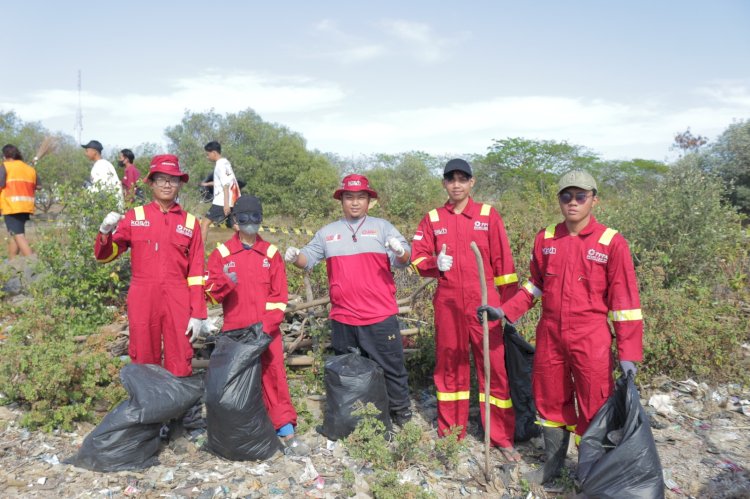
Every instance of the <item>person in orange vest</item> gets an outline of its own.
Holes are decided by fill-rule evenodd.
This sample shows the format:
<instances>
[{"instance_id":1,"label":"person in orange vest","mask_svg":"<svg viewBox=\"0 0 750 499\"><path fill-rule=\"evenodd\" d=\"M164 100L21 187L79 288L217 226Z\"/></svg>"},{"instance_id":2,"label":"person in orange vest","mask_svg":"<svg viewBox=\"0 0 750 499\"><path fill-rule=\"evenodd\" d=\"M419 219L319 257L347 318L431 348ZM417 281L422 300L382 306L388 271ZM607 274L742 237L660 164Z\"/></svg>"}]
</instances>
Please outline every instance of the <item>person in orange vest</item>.
<instances>
[{"instance_id":1,"label":"person in orange vest","mask_svg":"<svg viewBox=\"0 0 750 499\"><path fill-rule=\"evenodd\" d=\"M124 216L112 211L104 218L96 238L94 251L97 262L106 263L122 255L130 248L132 277L127 302L130 337L128 352L133 363L148 364L159 364L176 376L191 376L193 349L191 343L199 334L207 312L203 288L204 264L204 247L196 217L182 209L176 200L181 187L190 177L181 170L177 155L156 155L152 160L146 180L153 193L154 202L127 211Z\"/></svg>"},{"instance_id":2,"label":"person in orange vest","mask_svg":"<svg viewBox=\"0 0 750 499\"><path fill-rule=\"evenodd\" d=\"M262 321L263 331L273 339L261 358L263 400L270 419L290 455L307 455L311 449L294 434L298 416L292 404L287 381L283 342L280 327L288 301L288 291L285 264L276 246L265 241L258 233L263 217L262 204L256 196L243 195L238 198L229 217L235 232L234 236L223 244L219 244L209 257L205 292L211 303L222 303L224 315L223 331L238 330Z\"/></svg>"},{"instance_id":3,"label":"person in orange vest","mask_svg":"<svg viewBox=\"0 0 750 499\"><path fill-rule=\"evenodd\" d=\"M33 253L25 235L25 224L34 212L35 192L38 186L38 179L35 168L25 163L19 150L15 145L7 144L2 148L3 162L0 166L0 212L3 216L10 238L8 248L8 258L12 259L20 253L23 256L29 256Z\"/></svg>"},{"instance_id":4,"label":"person in orange vest","mask_svg":"<svg viewBox=\"0 0 750 499\"><path fill-rule=\"evenodd\" d=\"M544 436L546 460L544 466L526 477L532 483L546 483L559 476L567 452L570 432L575 432L577 444L594 416L614 390L613 375L614 364L611 352L612 336L608 317L614 328L621 369L625 373L636 372L635 362L642 360L643 321L633 261L627 240L618 232L596 221L592 211L598 203L596 182L590 174L581 170L574 170L562 176L558 186L558 200L564 221L541 230L536 236L530 266L530 278L514 296L500 307L478 307L477 314L480 318L486 310L489 321L495 323L504 317L514 323L542 297L542 314L536 330L536 349L533 365L533 393Z\"/></svg>"},{"instance_id":5,"label":"person in orange vest","mask_svg":"<svg viewBox=\"0 0 750 499\"><path fill-rule=\"evenodd\" d=\"M444 168L443 185L449 198L445 205L431 211L422 219L413 238L412 265L422 277L436 277L438 283L433 302L435 325L436 363L433 377L437 391L438 411L438 433L443 436L454 427L461 426L461 437L465 436L469 413L470 379L469 350L473 351L480 392L480 403L484 403L484 382L483 326L475 319L475 308L481 304L481 290L476 258L469 245L475 241L482 254L489 304L498 305L513 296L517 288L517 277L503 219L491 205L474 202L470 194L475 182L470 164L465 160L457 158L447 162ZM485 411L480 411L484 427L489 428L492 445L497 447L505 459L511 462L521 461L521 456L513 445L515 415L512 405L504 359L504 347L501 325L496 323L491 326L489 350L491 360L490 389L491 421L484 421Z\"/></svg>"}]
</instances>

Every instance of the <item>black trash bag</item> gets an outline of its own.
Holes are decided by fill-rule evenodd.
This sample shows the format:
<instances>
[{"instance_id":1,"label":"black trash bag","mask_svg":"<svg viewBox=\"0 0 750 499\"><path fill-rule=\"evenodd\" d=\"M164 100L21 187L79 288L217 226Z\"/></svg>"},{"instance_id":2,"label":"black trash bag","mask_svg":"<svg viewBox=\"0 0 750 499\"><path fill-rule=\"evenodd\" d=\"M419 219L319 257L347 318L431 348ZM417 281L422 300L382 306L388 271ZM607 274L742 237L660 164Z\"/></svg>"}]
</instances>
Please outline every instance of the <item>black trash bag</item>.
<instances>
[{"instance_id":1,"label":"black trash bag","mask_svg":"<svg viewBox=\"0 0 750 499\"><path fill-rule=\"evenodd\" d=\"M84 440L78 453L64 462L75 466L95 471L109 472L127 470L141 469L157 464L156 455L160 445L160 431L163 422L179 417L200 399L202 392L202 383L199 377L176 377L158 365L136 364L127 364L121 371L121 381L131 397L114 408Z\"/></svg>"},{"instance_id":2,"label":"black trash bag","mask_svg":"<svg viewBox=\"0 0 750 499\"><path fill-rule=\"evenodd\" d=\"M510 389L511 398L515 415L515 429L514 440L519 443L541 435L541 427L536 424L536 408L533 397L532 388L532 371L535 348L524 339L517 331L513 325L506 322L504 328L505 365Z\"/></svg>"},{"instance_id":3,"label":"black trash bag","mask_svg":"<svg viewBox=\"0 0 750 499\"><path fill-rule=\"evenodd\" d=\"M638 392L632 376L623 376L616 383L615 392L598 411L580 442L577 474L581 491L586 496L600 498L664 498L664 486L663 473L647 414L641 405Z\"/></svg>"},{"instance_id":4,"label":"black trash bag","mask_svg":"<svg viewBox=\"0 0 750 499\"><path fill-rule=\"evenodd\" d=\"M263 332L261 322L247 328L226 332L218 336L215 346L210 358L206 379L207 437L206 447L210 452L230 460L261 460L268 459L281 449L281 443L267 413L263 400L261 355L271 343L271 337Z\"/></svg>"},{"instance_id":5,"label":"black trash bag","mask_svg":"<svg viewBox=\"0 0 750 499\"><path fill-rule=\"evenodd\" d=\"M324 373L326 396L326 408L321 433L332 441L344 438L354 431L359 420L358 416L351 415L355 404L359 400L364 404L373 403L380 412L378 419L383 422L388 432L392 429L389 411L389 402L382 368L372 360L360 355L358 350L351 353L336 356L326 361Z\"/></svg>"}]
</instances>

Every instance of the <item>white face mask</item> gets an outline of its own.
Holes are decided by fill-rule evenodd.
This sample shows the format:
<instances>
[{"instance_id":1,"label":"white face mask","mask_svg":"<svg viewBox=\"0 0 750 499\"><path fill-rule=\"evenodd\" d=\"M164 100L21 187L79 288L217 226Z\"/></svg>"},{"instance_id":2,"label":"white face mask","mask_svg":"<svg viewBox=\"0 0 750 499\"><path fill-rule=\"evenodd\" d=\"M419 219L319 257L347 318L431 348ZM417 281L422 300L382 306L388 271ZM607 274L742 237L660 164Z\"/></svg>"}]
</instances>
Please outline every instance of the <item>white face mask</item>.
<instances>
[{"instance_id":1,"label":"white face mask","mask_svg":"<svg viewBox=\"0 0 750 499\"><path fill-rule=\"evenodd\" d=\"M260 226L260 224L246 224L244 225L239 225L239 227L240 231L248 235L254 235L258 233Z\"/></svg>"}]
</instances>

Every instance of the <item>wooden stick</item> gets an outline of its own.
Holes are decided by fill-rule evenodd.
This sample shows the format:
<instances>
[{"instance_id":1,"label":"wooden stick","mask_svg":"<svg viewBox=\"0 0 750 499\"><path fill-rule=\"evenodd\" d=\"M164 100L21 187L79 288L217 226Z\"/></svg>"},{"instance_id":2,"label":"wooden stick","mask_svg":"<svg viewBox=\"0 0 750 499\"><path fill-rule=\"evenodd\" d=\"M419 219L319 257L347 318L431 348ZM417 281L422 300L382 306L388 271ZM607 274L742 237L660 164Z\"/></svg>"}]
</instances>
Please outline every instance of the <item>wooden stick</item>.
<instances>
[{"instance_id":1,"label":"wooden stick","mask_svg":"<svg viewBox=\"0 0 750 499\"><path fill-rule=\"evenodd\" d=\"M484 368L485 422L484 426L485 436L484 442L485 458L485 467L484 472L486 478L489 482L491 478L490 471L490 431L491 427L490 380L489 331L487 313L484 311L482 324L483 326L483 346ZM470 246L475 255L478 268L481 292L481 301L483 306L487 304L487 290L482 256L476 243L472 241Z\"/></svg>"}]
</instances>

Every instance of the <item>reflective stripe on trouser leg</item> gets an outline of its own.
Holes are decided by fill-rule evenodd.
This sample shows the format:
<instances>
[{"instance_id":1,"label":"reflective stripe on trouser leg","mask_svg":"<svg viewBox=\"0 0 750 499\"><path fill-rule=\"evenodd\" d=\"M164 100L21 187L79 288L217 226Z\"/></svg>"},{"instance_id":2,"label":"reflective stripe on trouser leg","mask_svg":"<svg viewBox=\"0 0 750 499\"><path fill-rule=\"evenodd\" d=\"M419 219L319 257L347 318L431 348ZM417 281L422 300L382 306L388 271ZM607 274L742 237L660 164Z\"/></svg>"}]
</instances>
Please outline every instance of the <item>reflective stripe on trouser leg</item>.
<instances>
[{"instance_id":1,"label":"reflective stripe on trouser leg","mask_svg":"<svg viewBox=\"0 0 750 499\"><path fill-rule=\"evenodd\" d=\"M283 343L280 333L272 334L272 340L268 348L261 356L263 401L274 428L278 429L286 424L297 425L297 414L292 404L287 381L283 352Z\"/></svg>"},{"instance_id":2,"label":"reflective stripe on trouser leg","mask_svg":"<svg viewBox=\"0 0 750 499\"><path fill-rule=\"evenodd\" d=\"M433 378L438 394L438 434L442 436L451 431L452 427L461 426L460 438L465 436L468 422L469 408L470 375L469 352L469 336L458 304L452 299L443 297L446 293L438 292L434 301L434 308L435 338L436 348L435 352L436 362Z\"/></svg>"},{"instance_id":3,"label":"reflective stripe on trouser leg","mask_svg":"<svg viewBox=\"0 0 750 499\"><path fill-rule=\"evenodd\" d=\"M493 446L509 447L513 445L515 425L515 413L512 408L510 392L505 365L505 357L501 321L491 325L489 332L490 364L490 416L491 420L489 424L491 442ZM465 319L471 330L470 334L471 344L475 362L479 387L480 401L484 401L484 388L485 384L483 345L483 329L474 316L467 313ZM484 428L488 427L485 417L485 404L480 403L480 413Z\"/></svg>"}]
</instances>

